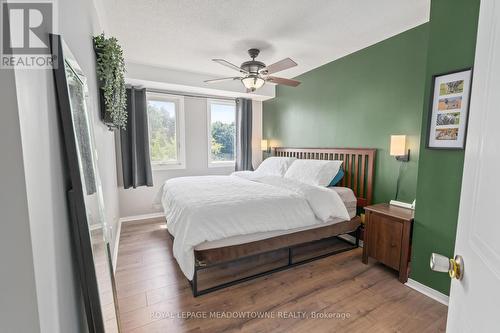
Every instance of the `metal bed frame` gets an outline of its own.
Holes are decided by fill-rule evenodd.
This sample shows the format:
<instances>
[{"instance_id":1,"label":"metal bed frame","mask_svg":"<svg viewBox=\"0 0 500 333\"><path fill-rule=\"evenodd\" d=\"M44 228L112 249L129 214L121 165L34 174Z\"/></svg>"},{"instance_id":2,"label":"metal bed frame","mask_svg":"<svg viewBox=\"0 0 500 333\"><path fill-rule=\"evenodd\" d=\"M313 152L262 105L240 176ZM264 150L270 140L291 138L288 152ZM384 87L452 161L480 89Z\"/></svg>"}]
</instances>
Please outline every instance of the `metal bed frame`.
<instances>
[{"instance_id":1,"label":"metal bed frame","mask_svg":"<svg viewBox=\"0 0 500 333\"><path fill-rule=\"evenodd\" d=\"M192 291L194 297L196 297L230 287L234 285L258 278L308 263L350 250L355 249L359 247L360 235L362 226L359 226L355 231L355 242L353 243L343 238L339 235L300 244L255 254L231 260L208 265L195 265L193 280L189 281ZM288 252L288 262L286 265L282 266L227 282L201 290L198 289L198 272L211 268L236 262L246 259L272 253L281 251L286 249ZM334 239L335 238L342 241L350 245L343 248L339 249L323 254L295 262L293 262L293 249L303 246L313 244L330 239Z\"/></svg>"}]
</instances>

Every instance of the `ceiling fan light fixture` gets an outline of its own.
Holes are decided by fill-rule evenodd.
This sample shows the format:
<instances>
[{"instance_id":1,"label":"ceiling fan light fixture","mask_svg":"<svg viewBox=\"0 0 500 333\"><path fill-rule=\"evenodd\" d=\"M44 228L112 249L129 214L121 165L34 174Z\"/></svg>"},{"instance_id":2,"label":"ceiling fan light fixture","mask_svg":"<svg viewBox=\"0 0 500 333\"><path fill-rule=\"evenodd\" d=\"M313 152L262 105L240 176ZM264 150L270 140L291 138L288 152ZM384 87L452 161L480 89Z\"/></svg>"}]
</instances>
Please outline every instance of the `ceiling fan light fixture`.
<instances>
[{"instance_id":1,"label":"ceiling fan light fixture","mask_svg":"<svg viewBox=\"0 0 500 333\"><path fill-rule=\"evenodd\" d=\"M270 65L264 63L255 59L259 55L260 49L253 48L247 51L252 59L253 60L245 61L239 66L220 58L212 59L214 62L239 72L241 76L205 80L204 83L216 83L234 80L240 80L248 92L253 92L262 87L266 82L270 82L274 84L295 87L299 85L300 81L272 76L268 75L297 66L296 62L289 58L283 59Z\"/></svg>"},{"instance_id":2,"label":"ceiling fan light fixture","mask_svg":"<svg viewBox=\"0 0 500 333\"><path fill-rule=\"evenodd\" d=\"M265 84L265 80L259 76L255 75L251 75L241 79L242 84L249 90L253 92L254 91L260 88Z\"/></svg>"}]
</instances>

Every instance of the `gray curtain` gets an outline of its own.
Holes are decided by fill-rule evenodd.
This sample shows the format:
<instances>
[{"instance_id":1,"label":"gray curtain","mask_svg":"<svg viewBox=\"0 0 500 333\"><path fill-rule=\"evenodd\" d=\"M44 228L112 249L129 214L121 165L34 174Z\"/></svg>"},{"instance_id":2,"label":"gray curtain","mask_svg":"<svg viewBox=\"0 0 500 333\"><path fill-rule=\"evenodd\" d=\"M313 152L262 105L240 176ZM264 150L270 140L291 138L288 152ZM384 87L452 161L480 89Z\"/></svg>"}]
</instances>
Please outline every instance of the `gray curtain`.
<instances>
[{"instance_id":1,"label":"gray curtain","mask_svg":"<svg viewBox=\"0 0 500 333\"><path fill-rule=\"evenodd\" d=\"M120 137L122 162L123 180L123 184L125 189L132 187L135 188L141 186L153 186L149 147L148 127L146 89L140 89L132 87L127 89L126 93L127 97L127 109L128 117L126 130L120 130Z\"/></svg>"},{"instance_id":2,"label":"gray curtain","mask_svg":"<svg viewBox=\"0 0 500 333\"><path fill-rule=\"evenodd\" d=\"M252 100L248 99L238 98L236 101L236 171L249 170L253 170L252 163Z\"/></svg>"}]
</instances>

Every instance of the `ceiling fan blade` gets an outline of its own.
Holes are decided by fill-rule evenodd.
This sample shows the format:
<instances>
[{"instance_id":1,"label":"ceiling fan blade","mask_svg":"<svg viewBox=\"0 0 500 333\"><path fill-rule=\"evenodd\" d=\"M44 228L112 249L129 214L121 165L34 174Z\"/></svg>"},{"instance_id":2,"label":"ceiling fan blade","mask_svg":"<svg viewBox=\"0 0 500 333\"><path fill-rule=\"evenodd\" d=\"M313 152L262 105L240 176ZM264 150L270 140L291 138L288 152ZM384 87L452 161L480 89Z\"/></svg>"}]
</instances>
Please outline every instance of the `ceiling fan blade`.
<instances>
[{"instance_id":1,"label":"ceiling fan blade","mask_svg":"<svg viewBox=\"0 0 500 333\"><path fill-rule=\"evenodd\" d=\"M275 63L270 65L263 68L260 72L266 74L270 74L285 70L290 68L293 67L297 66L296 62L289 58L285 58Z\"/></svg>"},{"instance_id":2,"label":"ceiling fan blade","mask_svg":"<svg viewBox=\"0 0 500 333\"><path fill-rule=\"evenodd\" d=\"M222 65L240 72L243 73L247 74L249 73L245 70L244 70L238 66L235 65L223 59L212 59L212 61L216 62Z\"/></svg>"},{"instance_id":3,"label":"ceiling fan blade","mask_svg":"<svg viewBox=\"0 0 500 333\"><path fill-rule=\"evenodd\" d=\"M224 78L220 78L216 79L204 80L205 83L215 83L227 81L239 80L242 78L238 77L228 77Z\"/></svg>"},{"instance_id":4,"label":"ceiling fan blade","mask_svg":"<svg viewBox=\"0 0 500 333\"><path fill-rule=\"evenodd\" d=\"M277 84L282 85L297 87L301 82L296 80L283 78L270 76L266 78L266 81Z\"/></svg>"}]
</instances>

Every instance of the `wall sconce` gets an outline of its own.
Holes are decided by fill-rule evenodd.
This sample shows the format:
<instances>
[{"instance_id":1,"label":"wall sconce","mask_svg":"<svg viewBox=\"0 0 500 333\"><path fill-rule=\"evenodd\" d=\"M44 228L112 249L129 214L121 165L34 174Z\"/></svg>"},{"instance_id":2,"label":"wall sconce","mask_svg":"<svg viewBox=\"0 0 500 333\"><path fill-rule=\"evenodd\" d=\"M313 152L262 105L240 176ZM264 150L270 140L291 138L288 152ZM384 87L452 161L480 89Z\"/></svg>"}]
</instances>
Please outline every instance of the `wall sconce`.
<instances>
[{"instance_id":1,"label":"wall sconce","mask_svg":"<svg viewBox=\"0 0 500 333\"><path fill-rule=\"evenodd\" d=\"M395 157L397 161L404 162L409 162L410 150L406 148L406 135L391 135L390 148L390 155ZM411 208L412 205L402 202L398 201L398 197L400 189L400 185L401 177L402 172L404 163L401 163L396 184L395 199L390 201L390 204L393 205L407 208Z\"/></svg>"},{"instance_id":2,"label":"wall sconce","mask_svg":"<svg viewBox=\"0 0 500 333\"><path fill-rule=\"evenodd\" d=\"M407 162L409 161L410 153L410 149L406 150L406 135L391 135L390 150L390 154L391 156L395 156L396 160L403 162Z\"/></svg>"},{"instance_id":3,"label":"wall sconce","mask_svg":"<svg viewBox=\"0 0 500 333\"><path fill-rule=\"evenodd\" d=\"M261 148L262 152L270 153L270 148L268 144L268 140L264 139L262 139L261 142Z\"/></svg>"}]
</instances>

